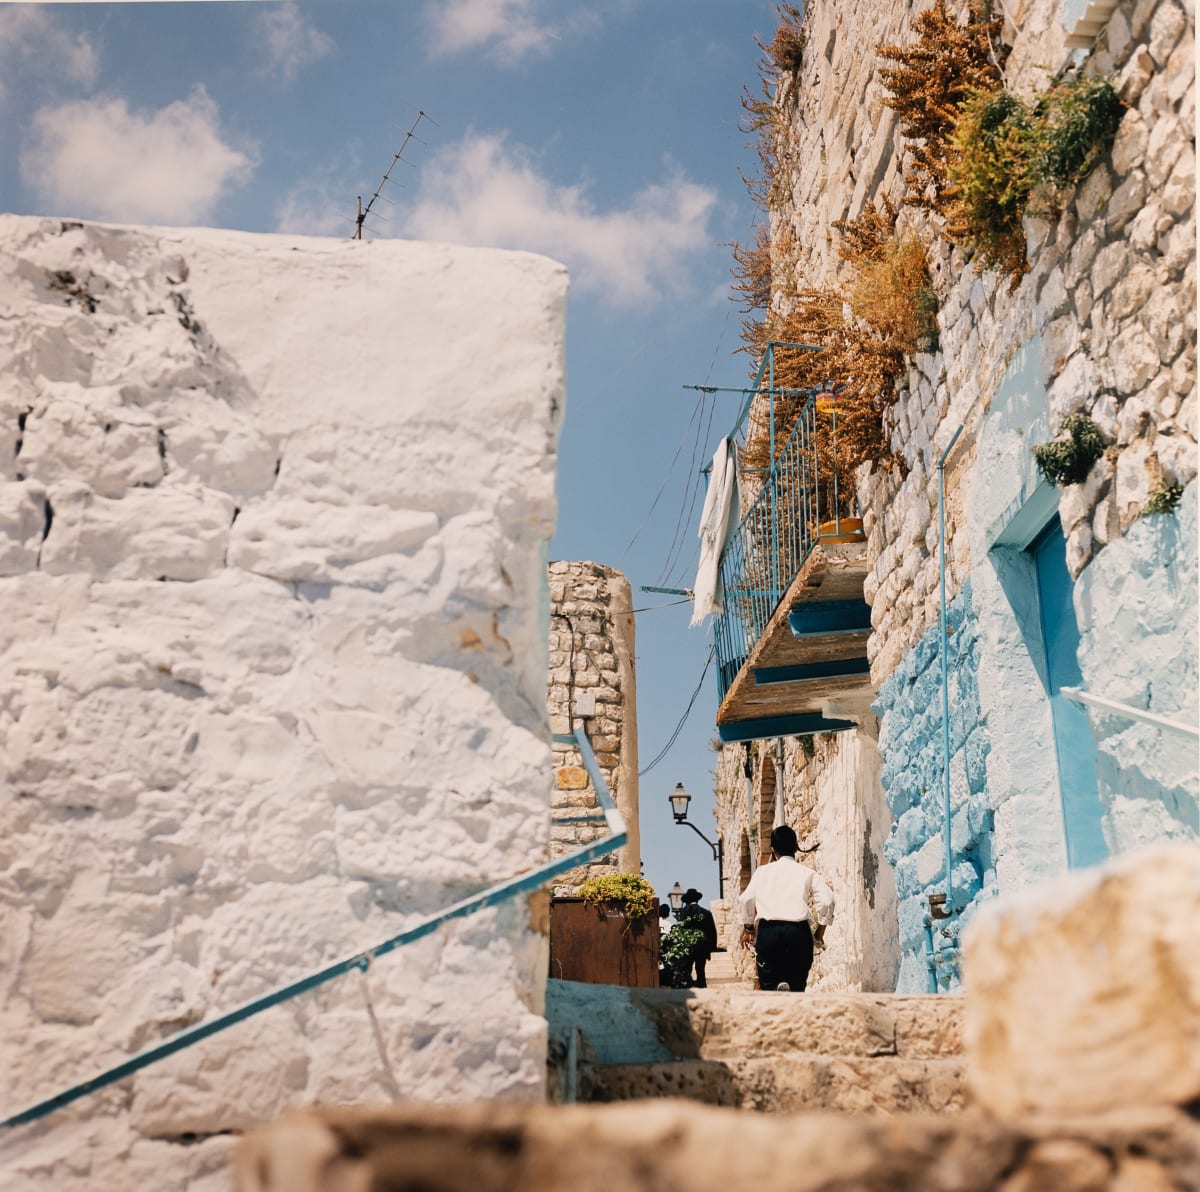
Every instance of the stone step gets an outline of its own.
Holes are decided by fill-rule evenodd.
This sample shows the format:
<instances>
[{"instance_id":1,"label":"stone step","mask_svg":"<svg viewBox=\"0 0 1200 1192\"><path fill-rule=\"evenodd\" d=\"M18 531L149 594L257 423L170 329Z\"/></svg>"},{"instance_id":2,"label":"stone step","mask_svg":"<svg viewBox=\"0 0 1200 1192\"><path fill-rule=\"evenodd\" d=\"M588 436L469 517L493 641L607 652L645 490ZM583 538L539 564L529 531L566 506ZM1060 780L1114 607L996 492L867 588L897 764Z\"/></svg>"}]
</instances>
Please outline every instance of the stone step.
<instances>
[{"instance_id":1,"label":"stone step","mask_svg":"<svg viewBox=\"0 0 1200 1192\"><path fill-rule=\"evenodd\" d=\"M846 1057L791 1055L774 1057L724 1060L679 1060L661 1063L581 1066L578 1075L578 1099L582 1102L612 1102L677 1096L705 1104L771 1112L826 1110L856 1113L943 1112L959 1111L968 1103L963 1060L951 1058Z\"/></svg>"},{"instance_id":2,"label":"stone step","mask_svg":"<svg viewBox=\"0 0 1200 1192\"><path fill-rule=\"evenodd\" d=\"M747 1188L784 1189L790 1192L1119 1192L1197 1189L1200 1123L1180 1109L1129 1110L1091 1119L1077 1117L1010 1123L977 1114L860 1115L827 1113L751 1114L673 1099L635 1104L520 1107L514 1105L404 1106L297 1111L243 1138L235 1160L235 1192L412 1192L663 1192L667 1189L718 1192Z\"/></svg>"},{"instance_id":3,"label":"stone step","mask_svg":"<svg viewBox=\"0 0 1200 1192\"><path fill-rule=\"evenodd\" d=\"M634 989L551 980L548 984L546 1010L552 1043L563 1052L574 1050L580 1062L603 1064L655 1063L678 1059L724 1060L782 1056L790 1054L861 1057L886 1056L914 1059L952 1058L961 1055L961 997L876 994L821 995L714 988L703 990Z\"/></svg>"}]
</instances>

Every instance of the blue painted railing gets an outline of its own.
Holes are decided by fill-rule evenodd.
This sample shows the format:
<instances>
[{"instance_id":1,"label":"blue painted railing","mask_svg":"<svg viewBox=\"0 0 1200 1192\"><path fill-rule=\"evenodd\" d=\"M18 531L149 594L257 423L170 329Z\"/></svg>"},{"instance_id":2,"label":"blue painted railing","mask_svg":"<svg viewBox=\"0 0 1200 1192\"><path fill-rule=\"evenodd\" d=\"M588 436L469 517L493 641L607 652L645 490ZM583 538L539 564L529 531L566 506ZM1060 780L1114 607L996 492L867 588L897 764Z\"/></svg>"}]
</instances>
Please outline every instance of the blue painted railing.
<instances>
[{"instance_id":1,"label":"blue painted railing","mask_svg":"<svg viewBox=\"0 0 1200 1192\"><path fill-rule=\"evenodd\" d=\"M818 449L819 430L826 427L825 443L836 445L837 426L836 395L829 389L789 390L775 385L775 353L777 349L819 350L810 346L773 341L768 344L754 382L734 430L735 437L742 429L753 400L767 396L770 466L766 469L746 469L738 475L744 491L759 486L735 531L728 540L720 564L724 611L714 619L714 639L717 652L719 699L725 695L817 541L822 522L833 522L833 533L839 532L843 500L836 470ZM801 407L782 445L776 444L777 402L783 397Z\"/></svg>"},{"instance_id":2,"label":"blue painted railing","mask_svg":"<svg viewBox=\"0 0 1200 1192\"><path fill-rule=\"evenodd\" d=\"M100 1073L1 1121L0 1128L8 1128L39 1120L58 1109L110 1085L264 1011L356 970L365 973L376 959L435 932L442 925L544 887L551 879L587 862L616 851L628 841L626 827L608 789L584 730L577 730L568 736L554 735L555 742L574 745L579 750L610 834L533 870L494 885L445 908L374 946L324 967L207 1022L196 1024Z\"/></svg>"}]
</instances>

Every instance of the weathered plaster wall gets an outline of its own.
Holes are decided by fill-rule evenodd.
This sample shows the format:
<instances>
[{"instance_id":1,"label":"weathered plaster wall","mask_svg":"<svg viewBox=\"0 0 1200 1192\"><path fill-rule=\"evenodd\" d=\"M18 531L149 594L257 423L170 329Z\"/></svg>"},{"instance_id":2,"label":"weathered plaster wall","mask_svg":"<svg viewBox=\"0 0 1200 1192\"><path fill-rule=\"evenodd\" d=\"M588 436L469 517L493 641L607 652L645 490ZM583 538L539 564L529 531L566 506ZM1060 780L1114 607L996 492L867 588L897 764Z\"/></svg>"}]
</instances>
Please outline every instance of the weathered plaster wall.
<instances>
[{"instance_id":1,"label":"weathered plaster wall","mask_svg":"<svg viewBox=\"0 0 1200 1192\"><path fill-rule=\"evenodd\" d=\"M551 603L549 706L552 731L561 735L584 727L610 791L626 823L629 840L622 849L562 875L555 884L556 894L572 894L586 878L616 872L640 874L634 620L630 583L620 572L599 563L555 561L548 566ZM608 831L577 748L553 744L555 774L550 855L557 856L605 836Z\"/></svg>"},{"instance_id":2,"label":"weathered plaster wall","mask_svg":"<svg viewBox=\"0 0 1200 1192\"><path fill-rule=\"evenodd\" d=\"M1080 661L1085 689L1189 725L1200 723L1196 597L1200 585L1197 563L1197 482L1191 482L1174 514L1141 518L1081 574L1075 599L1085 612L1087 628L1081 640ZM1121 853L1148 840L1194 838L1200 833L1196 741L1177 732L1095 711L1090 717L1100 753L1098 768L1100 797L1105 809L1104 832L1112 853Z\"/></svg>"},{"instance_id":3,"label":"weathered plaster wall","mask_svg":"<svg viewBox=\"0 0 1200 1192\"><path fill-rule=\"evenodd\" d=\"M550 755L546 710L546 545L554 522L554 455L562 407L565 270L536 256L397 242L353 243L223 232L123 228L0 217L0 808L1 1067L7 1113L50 1095L152 1043L385 938L452 901L543 861L549 852ZM544 1076L545 931L522 901L459 923L355 975L281 1006L4 1139L4 1188L223 1187L228 1134L296 1104L338 1100L541 1098ZM489 378L486 388L461 383L474 371Z\"/></svg>"}]
</instances>

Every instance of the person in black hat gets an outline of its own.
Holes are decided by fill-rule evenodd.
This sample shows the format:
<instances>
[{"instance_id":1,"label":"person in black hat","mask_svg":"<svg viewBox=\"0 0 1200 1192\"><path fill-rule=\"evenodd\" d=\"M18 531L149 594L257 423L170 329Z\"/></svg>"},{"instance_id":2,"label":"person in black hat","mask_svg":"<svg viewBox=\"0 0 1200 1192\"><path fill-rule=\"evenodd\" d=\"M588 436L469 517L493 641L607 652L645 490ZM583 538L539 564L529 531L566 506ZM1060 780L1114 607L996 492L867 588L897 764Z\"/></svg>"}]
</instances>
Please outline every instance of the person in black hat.
<instances>
[{"instance_id":1,"label":"person in black hat","mask_svg":"<svg viewBox=\"0 0 1200 1192\"><path fill-rule=\"evenodd\" d=\"M775 827L770 839L774 860L756 870L739 899L745 924L743 944L753 943L756 955L756 966L761 990L805 991L814 956L814 946L822 946L826 926L832 921L835 905L834 892L820 874L797 861L798 843L796 833L789 825ZM810 899L815 910L816 928L811 927Z\"/></svg>"},{"instance_id":2,"label":"person in black hat","mask_svg":"<svg viewBox=\"0 0 1200 1192\"><path fill-rule=\"evenodd\" d=\"M710 911L699 904L703 894L694 888L689 888L683 896L683 904L677 915L677 921L702 932L703 940L691 957L695 972L694 978L688 982L698 988L707 988L705 971L707 962L718 943L715 921Z\"/></svg>"}]
</instances>

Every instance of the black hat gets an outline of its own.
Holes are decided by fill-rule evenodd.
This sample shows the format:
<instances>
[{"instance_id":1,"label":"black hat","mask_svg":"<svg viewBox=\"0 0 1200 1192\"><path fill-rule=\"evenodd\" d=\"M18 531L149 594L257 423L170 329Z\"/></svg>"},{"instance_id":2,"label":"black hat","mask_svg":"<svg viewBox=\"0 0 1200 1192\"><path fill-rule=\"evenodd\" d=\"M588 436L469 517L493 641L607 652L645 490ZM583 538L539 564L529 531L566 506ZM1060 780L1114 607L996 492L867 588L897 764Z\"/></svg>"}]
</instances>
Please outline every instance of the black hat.
<instances>
[{"instance_id":1,"label":"black hat","mask_svg":"<svg viewBox=\"0 0 1200 1192\"><path fill-rule=\"evenodd\" d=\"M694 888L689 888L683 896L682 900L683 904L699 903L703 896L702 893Z\"/></svg>"}]
</instances>

